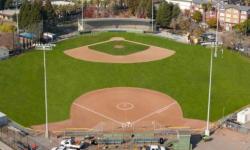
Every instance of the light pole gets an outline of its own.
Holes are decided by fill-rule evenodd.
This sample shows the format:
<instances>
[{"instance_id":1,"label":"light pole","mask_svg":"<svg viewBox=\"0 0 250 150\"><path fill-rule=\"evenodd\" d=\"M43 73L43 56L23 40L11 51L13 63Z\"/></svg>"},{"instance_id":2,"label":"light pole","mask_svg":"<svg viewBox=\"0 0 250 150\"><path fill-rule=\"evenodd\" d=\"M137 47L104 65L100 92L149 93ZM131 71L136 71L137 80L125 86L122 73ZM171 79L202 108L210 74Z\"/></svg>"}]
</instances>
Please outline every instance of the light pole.
<instances>
[{"instance_id":1,"label":"light pole","mask_svg":"<svg viewBox=\"0 0 250 150\"><path fill-rule=\"evenodd\" d=\"M220 11L220 2L218 2L217 5L217 20L216 33L216 43L215 48L214 57L217 58L218 44L218 35L219 25ZM223 7L223 4L222 5Z\"/></svg>"},{"instance_id":2,"label":"light pole","mask_svg":"<svg viewBox=\"0 0 250 150\"><path fill-rule=\"evenodd\" d=\"M84 13L83 15L84 11L83 13L84 9L84 0L82 0L82 13L81 17L82 21L82 31L83 29L83 23Z\"/></svg>"},{"instance_id":3,"label":"light pole","mask_svg":"<svg viewBox=\"0 0 250 150\"><path fill-rule=\"evenodd\" d=\"M45 47L43 47L43 56L44 72L44 90L45 106L45 123L46 121L45 128L45 138L48 138L49 137L48 124L48 105L47 90L47 75L46 60L46 54Z\"/></svg>"},{"instance_id":4,"label":"light pole","mask_svg":"<svg viewBox=\"0 0 250 150\"><path fill-rule=\"evenodd\" d=\"M151 12L152 10L151 14L152 24L152 32L154 32L154 0L152 0L152 7Z\"/></svg>"},{"instance_id":5,"label":"light pole","mask_svg":"<svg viewBox=\"0 0 250 150\"><path fill-rule=\"evenodd\" d=\"M213 63L213 47L211 50L210 62L209 81L209 87L208 96L208 100L207 115L207 120L205 134L206 136L210 136L209 124L210 118L210 113L211 97L211 93L212 83L212 79Z\"/></svg>"},{"instance_id":6,"label":"light pole","mask_svg":"<svg viewBox=\"0 0 250 150\"><path fill-rule=\"evenodd\" d=\"M19 34L19 22L18 19L19 21L18 15L18 11L17 13L18 9L18 0L16 0L16 8L15 12L16 14L16 18L17 30L17 34Z\"/></svg>"}]
</instances>

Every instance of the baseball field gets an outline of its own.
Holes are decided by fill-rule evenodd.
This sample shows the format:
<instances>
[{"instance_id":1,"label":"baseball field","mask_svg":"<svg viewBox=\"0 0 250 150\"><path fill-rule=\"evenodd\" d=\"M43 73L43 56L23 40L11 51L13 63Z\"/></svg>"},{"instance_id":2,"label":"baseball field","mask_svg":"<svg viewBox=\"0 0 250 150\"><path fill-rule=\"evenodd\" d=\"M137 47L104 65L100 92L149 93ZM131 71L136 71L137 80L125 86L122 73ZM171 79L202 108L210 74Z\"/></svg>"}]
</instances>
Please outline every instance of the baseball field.
<instances>
[{"instance_id":1,"label":"baseball field","mask_svg":"<svg viewBox=\"0 0 250 150\"><path fill-rule=\"evenodd\" d=\"M198 46L187 45L163 38L140 34L130 33L114 33L108 32L90 35L86 35L59 42L53 51L46 52L47 58L48 101L49 122L56 122L66 120L70 117L70 111L75 100L81 96L89 92L107 88L118 87L130 87L147 89L163 93L174 99L180 106L185 118L205 120L206 118L208 90L209 69L210 55L210 49ZM12 119L25 126L29 126L43 124L45 120L44 103L43 55L42 51L31 51L6 60L0 61L0 111L4 112ZM215 121L222 117L250 103L250 59L237 53L225 49L223 53L219 50L218 58L214 59L213 85L212 89L211 110L211 121ZM114 63L108 62L102 56L102 61L90 61L83 59L87 55L93 55L89 53L80 54L73 57L77 52L78 48L91 44L90 48L95 49L97 53L104 53L118 55L136 54L137 55L145 49L157 47L160 53L164 48L163 54L167 56L158 60L152 57L150 62L143 61L139 63L137 59L130 64L124 59L121 64L116 61ZM112 39L112 37L123 37L126 41L108 44L94 45L93 44ZM130 103L121 103L118 105L120 110L129 108L135 105ZM114 49L120 49L120 52L115 51ZM70 49L76 51L71 53ZM132 48L135 43L135 49ZM127 53L126 48L129 50Z\"/></svg>"}]
</instances>

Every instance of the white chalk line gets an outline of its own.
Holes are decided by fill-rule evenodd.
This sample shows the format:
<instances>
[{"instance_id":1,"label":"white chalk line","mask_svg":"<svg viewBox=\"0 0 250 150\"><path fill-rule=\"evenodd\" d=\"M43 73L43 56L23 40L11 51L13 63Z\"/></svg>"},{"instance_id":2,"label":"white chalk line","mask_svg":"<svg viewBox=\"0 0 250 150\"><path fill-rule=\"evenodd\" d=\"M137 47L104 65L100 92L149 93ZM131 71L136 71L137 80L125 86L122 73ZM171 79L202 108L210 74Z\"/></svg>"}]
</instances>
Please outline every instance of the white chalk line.
<instances>
[{"instance_id":1,"label":"white chalk line","mask_svg":"<svg viewBox=\"0 0 250 150\"><path fill-rule=\"evenodd\" d=\"M149 115L146 115L132 122L132 124L135 124L141 121L154 115L157 114L161 113L167 110L172 106L178 103L174 102L168 105L153 112L148 114Z\"/></svg>"},{"instance_id":2,"label":"white chalk line","mask_svg":"<svg viewBox=\"0 0 250 150\"><path fill-rule=\"evenodd\" d=\"M130 123L133 125L141 121L154 115L157 114L161 113L167 110L174 105L178 103L174 102L170 104L159 109L144 116ZM120 125L122 125L125 123L116 120L103 114L98 112L86 107L76 103L73 103L73 105L76 105L78 107L86 110L102 117L109 120L114 122Z\"/></svg>"},{"instance_id":3,"label":"white chalk line","mask_svg":"<svg viewBox=\"0 0 250 150\"><path fill-rule=\"evenodd\" d=\"M72 104L75 105L78 107L86 110L100 116L104 118L114 122L120 125L124 124L123 123L114 119L103 114L88 108L79 104L75 103Z\"/></svg>"}]
</instances>

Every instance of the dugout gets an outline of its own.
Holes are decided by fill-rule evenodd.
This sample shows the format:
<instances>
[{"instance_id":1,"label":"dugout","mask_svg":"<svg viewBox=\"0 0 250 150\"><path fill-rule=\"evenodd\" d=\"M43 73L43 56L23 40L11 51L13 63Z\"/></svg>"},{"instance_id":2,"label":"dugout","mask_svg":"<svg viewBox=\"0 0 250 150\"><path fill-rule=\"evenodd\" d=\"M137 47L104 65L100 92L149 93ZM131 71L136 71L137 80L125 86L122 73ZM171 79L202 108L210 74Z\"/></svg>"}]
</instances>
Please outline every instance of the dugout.
<instances>
[{"instance_id":1,"label":"dugout","mask_svg":"<svg viewBox=\"0 0 250 150\"><path fill-rule=\"evenodd\" d=\"M0 127L8 124L8 119L6 115L4 113L0 112Z\"/></svg>"},{"instance_id":2,"label":"dugout","mask_svg":"<svg viewBox=\"0 0 250 150\"><path fill-rule=\"evenodd\" d=\"M152 31L152 20L150 19L132 18L92 18L90 19L80 19L78 22L78 31L81 32L101 31L122 31L141 32L148 32Z\"/></svg>"}]
</instances>

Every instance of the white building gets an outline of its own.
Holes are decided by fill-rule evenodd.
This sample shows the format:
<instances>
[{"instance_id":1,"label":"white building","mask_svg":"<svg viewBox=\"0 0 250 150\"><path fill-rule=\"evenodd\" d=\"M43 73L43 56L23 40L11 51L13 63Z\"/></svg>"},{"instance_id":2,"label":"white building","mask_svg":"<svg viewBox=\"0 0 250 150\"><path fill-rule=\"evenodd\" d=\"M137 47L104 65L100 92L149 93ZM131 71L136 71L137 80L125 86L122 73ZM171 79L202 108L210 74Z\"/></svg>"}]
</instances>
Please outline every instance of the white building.
<instances>
[{"instance_id":1,"label":"white building","mask_svg":"<svg viewBox=\"0 0 250 150\"><path fill-rule=\"evenodd\" d=\"M250 108L247 108L237 113L237 122L242 123L240 124L244 124L250 121Z\"/></svg>"},{"instance_id":2,"label":"white building","mask_svg":"<svg viewBox=\"0 0 250 150\"><path fill-rule=\"evenodd\" d=\"M169 3L172 3L178 5L182 11L189 10L191 9L192 4L192 0L165 0Z\"/></svg>"},{"instance_id":3,"label":"white building","mask_svg":"<svg viewBox=\"0 0 250 150\"><path fill-rule=\"evenodd\" d=\"M0 60L3 59L10 57L9 56L9 50L5 47L0 47Z\"/></svg>"},{"instance_id":4,"label":"white building","mask_svg":"<svg viewBox=\"0 0 250 150\"><path fill-rule=\"evenodd\" d=\"M55 0L51 1L52 6L53 5L60 6L75 5L75 3L70 1L58 0Z\"/></svg>"}]
</instances>

